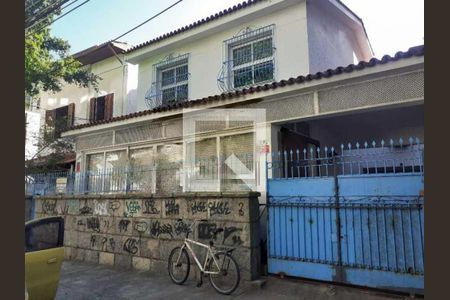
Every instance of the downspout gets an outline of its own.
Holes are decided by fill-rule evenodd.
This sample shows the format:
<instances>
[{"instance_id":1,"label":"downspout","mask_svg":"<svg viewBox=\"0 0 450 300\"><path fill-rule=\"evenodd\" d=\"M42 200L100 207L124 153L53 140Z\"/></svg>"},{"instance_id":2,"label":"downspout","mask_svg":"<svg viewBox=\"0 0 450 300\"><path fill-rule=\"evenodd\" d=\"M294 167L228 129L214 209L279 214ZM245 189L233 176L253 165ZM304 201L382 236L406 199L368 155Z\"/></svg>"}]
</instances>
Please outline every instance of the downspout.
<instances>
[{"instance_id":1,"label":"downspout","mask_svg":"<svg viewBox=\"0 0 450 300\"><path fill-rule=\"evenodd\" d=\"M122 102L120 115L123 115L125 111L126 96L128 96L125 93L126 86L125 88L126 73L126 69L127 65L124 61L124 60L120 58L118 54L111 45L111 43L108 43L108 47L112 52L117 60L118 60L122 67L122 88L121 86L122 92Z\"/></svg>"}]
</instances>

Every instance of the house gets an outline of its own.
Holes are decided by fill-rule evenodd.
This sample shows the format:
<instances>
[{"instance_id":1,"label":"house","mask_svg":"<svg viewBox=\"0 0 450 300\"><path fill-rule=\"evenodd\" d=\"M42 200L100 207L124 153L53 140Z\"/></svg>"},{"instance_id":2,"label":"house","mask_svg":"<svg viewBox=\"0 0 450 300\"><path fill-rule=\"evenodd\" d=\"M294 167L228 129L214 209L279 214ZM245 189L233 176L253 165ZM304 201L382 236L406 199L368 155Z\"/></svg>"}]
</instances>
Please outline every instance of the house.
<instances>
[{"instance_id":1,"label":"house","mask_svg":"<svg viewBox=\"0 0 450 300\"><path fill-rule=\"evenodd\" d=\"M88 100L93 94L86 95L74 117L81 120L60 135L75 139L76 165L73 193L151 192L164 194L177 192L210 191L217 192L251 190L261 192L260 203L268 205L267 244L269 272L376 287L387 286L397 289L423 289L423 223L423 172L424 46L413 47L392 57L374 58L362 20L338 0L274 0L270 1L248 1L121 52L118 56L128 68L119 85L110 85L106 93L123 93L118 97L114 94L113 113L106 118L96 118L97 100ZM300 213L309 213L294 229L293 222ZM309 248L299 248L301 235ZM390 209L381 220L378 210ZM117 64L117 56L107 59ZM380 237L383 229L385 243Z\"/></svg>"},{"instance_id":2,"label":"house","mask_svg":"<svg viewBox=\"0 0 450 300\"><path fill-rule=\"evenodd\" d=\"M98 73L108 79L101 82L101 90L114 94L112 118L97 116L97 112L103 112L101 104L98 109L87 90L79 89L74 90L64 89L61 95L42 97L43 103L55 103L47 108L59 107L68 98L77 100L74 111L74 129L65 135L77 137L77 160L80 170L89 170L88 160L95 161L94 156L85 154L87 149L101 148L112 143L111 130L96 136L91 134L106 126L123 130L115 132L115 143L123 148L136 142L156 140L163 141L163 133L168 139L171 127L180 134L179 122L172 115L162 123L152 122L152 129L147 129L137 117L134 122L140 125L128 132L116 120L135 114L141 114L184 103L193 103L198 99L260 85L353 63L357 61L369 61L373 54L362 21L355 14L339 1L308 1L286 0L281 1L249 1L142 44L130 48L106 59L97 55L102 61L95 64ZM109 69L121 65L120 58L126 66L127 73L116 70L107 77L102 73L101 68ZM88 54L94 56L89 49L76 56ZM102 96L95 103L103 103ZM95 128L89 125L104 124ZM180 148L178 143L171 149ZM55 112L49 110L47 117Z\"/></svg>"},{"instance_id":3,"label":"house","mask_svg":"<svg viewBox=\"0 0 450 300\"><path fill-rule=\"evenodd\" d=\"M39 135L49 135L52 139L60 136L61 132L75 125L91 121L105 120L124 113L124 95L127 91L127 83L124 79L124 73L128 72L128 65L123 60L121 52L127 49L131 46L121 42L111 41L88 48L73 55L75 59L81 62L84 68L88 68L93 74L100 76L98 92L92 87L82 88L75 85L66 84L61 91L56 93L46 92L41 92L39 99L27 113L29 119L27 128L30 136L29 140L27 158L33 157L39 149L35 148ZM52 150L44 149L39 152L40 164L45 163L45 158ZM68 155L62 164L66 165L74 162L75 155Z\"/></svg>"}]
</instances>

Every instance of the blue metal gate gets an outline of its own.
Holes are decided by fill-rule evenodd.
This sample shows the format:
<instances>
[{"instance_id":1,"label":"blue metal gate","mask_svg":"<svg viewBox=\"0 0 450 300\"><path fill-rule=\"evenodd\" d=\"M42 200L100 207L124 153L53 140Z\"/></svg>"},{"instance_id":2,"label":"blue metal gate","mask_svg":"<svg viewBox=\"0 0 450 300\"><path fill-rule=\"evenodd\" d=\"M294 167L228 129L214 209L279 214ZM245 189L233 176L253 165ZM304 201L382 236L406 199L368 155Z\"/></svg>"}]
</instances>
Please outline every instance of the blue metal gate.
<instances>
[{"instance_id":1,"label":"blue metal gate","mask_svg":"<svg viewBox=\"0 0 450 300\"><path fill-rule=\"evenodd\" d=\"M268 186L268 269L270 273L283 273L287 275L402 291L423 293L424 265L424 222L423 169L423 145L417 139L410 139L409 145L404 145L401 139L398 146L391 140L386 146L384 141L377 147L377 143L358 145L353 150L351 144L339 148L318 148L273 153L267 167L269 175Z\"/></svg>"}]
</instances>

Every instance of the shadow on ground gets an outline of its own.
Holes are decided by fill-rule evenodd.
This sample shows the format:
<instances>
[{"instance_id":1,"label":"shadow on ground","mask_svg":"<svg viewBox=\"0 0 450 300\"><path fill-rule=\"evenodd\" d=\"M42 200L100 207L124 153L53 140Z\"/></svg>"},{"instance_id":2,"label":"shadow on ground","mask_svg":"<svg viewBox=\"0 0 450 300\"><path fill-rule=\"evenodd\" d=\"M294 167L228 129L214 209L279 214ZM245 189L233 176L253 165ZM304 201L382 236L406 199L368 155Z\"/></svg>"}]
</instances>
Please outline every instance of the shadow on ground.
<instances>
[{"instance_id":1,"label":"shadow on ground","mask_svg":"<svg viewBox=\"0 0 450 300\"><path fill-rule=\"evenodd\" d=\"M294 299L323 300L327 299L342 300L376 300L405 299L405 296L392 295L376 291L340 286L334 286L323 283L312 282L293 279L282 279L274 277L268 277L265 283L261 288L259 284L241 281L239 288L230 296L219 295L211 286L206 278L202 287L197 288L195 281L189 280L182 286L173 284L170 280L168 274L162 274L156 275L149 272L141 272L130 270L118 270L105 266L74 261L65 261L62 267L60 280L56 300L106 299L192 299L198 300L215 299Z\"/></svg>"}]
</instances>

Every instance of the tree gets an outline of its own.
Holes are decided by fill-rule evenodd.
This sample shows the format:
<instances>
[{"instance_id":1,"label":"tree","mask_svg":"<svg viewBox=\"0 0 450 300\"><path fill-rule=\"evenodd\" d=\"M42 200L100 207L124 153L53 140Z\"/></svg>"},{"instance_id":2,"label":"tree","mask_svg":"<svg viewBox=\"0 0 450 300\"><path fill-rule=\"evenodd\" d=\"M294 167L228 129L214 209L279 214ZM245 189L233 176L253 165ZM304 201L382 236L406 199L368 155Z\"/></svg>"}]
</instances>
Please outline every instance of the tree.
<instances>
[{"instance_id":1,"label":"tree","mask_svg":"<svg viewBox=\"0 0 450 300\"><path fill-rule=\"evenodd\" d=\"M54 17L61 14L61 5L68 1L54 0L25 0L25 25L27 29L25 33L25 95L27 100L37 96L41 91L60 92L64 83L71 84L75 84L81 87L87 87L90 85L97 89L99 77L91 72L72 56L69 54L70 46L67 41L57 37L51 36L49 26Z\"/></svg>"},{"instance_id":2,"label":"tree","mask_svg":"<svg viewBox=\"0 0 450 300\"><path fill-rule=\"evenodd\" d=\"M64 84L75 84L81 87L93 86L97 91L98 82L101 78L91 72L72 56L69 54L70 46L68 42L58 37L51 36L50 26L55 17L61 14L61 8L69 0L25 0L25 106L28 107L40 92L59 92ZM34 159L45 155L46 161L45 169L53 169L64 158L65 154L73 152L73 144L71 140L50 134L44 134L55 129L44 125L38 138L38 150L31 160L25 161L25 168L29 171L37 167ZM42 171L42 165L38 167Z\"/></svg>"}]
</instances>

